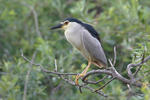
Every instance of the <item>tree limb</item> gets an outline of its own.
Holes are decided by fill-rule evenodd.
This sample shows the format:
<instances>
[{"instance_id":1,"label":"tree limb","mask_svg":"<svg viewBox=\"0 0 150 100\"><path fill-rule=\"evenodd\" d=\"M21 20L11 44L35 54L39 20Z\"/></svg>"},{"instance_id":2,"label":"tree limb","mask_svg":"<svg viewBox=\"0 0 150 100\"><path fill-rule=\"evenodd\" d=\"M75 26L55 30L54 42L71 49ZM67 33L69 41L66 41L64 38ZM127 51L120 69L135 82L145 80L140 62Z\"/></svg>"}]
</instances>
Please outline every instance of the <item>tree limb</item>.
<instances>
[{"instance_id":1,"label":"tree limb","mask_svg":"<svg viewBox=\"0 0 150 100\"><path fill-rule=\"evenodd\" d=\"M31 72L32 68L32 64L31 63L27 72L25 80L24 89L23 100L26 100L27 91L27 87L29 79L29 76ZM36 53L35 51L32 57L31 62L33 62L35 58L36 54Z\"/></svg>"},{"instance_id":2,"label":"tree limb","mask_svg":"<svg viewBox=\"0 0 150 100\"><path fill-rule=\"evenodd\" d=\"M135 67L139 66L148 61L149 59L150 61L150 56L147 57L140 62L136 64L132 64L132 63L127 65L127 73L130 79L124 77L119 73L118 72L115 68L114 65L115 67L116 59L116 49L114 46L114 58L113 63L109 58L110 67L108 69L104 69L92 70L86 73L86 75L82 78L82 82L84 82L80 85L76 85L75 82L68 78L65 78L65 76L66 76L78 75L78 73L61 73L57 71L57 69L58 71L57 66L58 68L57 63L55 59L55 69L54 71L50 71L44 68L42 65L34 63L34 61L31 61L23 55L23 52L21 52L21 55L25 61L29 62L32 65L39 66L41 70L41 71L55 75L56 75L69 84L73 85L74 86L79 87L80 92L82 92L81 88L85 88L95 93L97 93L105 97L107 97L107 95L102 92L101 89L102 89L106 86L113 80L115 79L120 81L131 86L132 85L137 87L141 87L142 85L142 83L138 82L137 81L134 77L133 73L131 71L132 68ZM98 83L103 81L107 78L109 78L106 76L111 76L112 78L106 83L97 90L94 89L90 86L87 85L91 84L98 84ZM95 74L99 74L99 75L103 74L107 75L105 76L101 79L97 81L90 81L84 80L90 76L90 75L94 75Z\"/></svg>"},{"instance_id":3,"label":"tree limb","mask_svg":"<svg viewBox=\"0 0 150 100\"><path fill-rule=\"evenodd\" d=\"M141 65L149 60L150 60L150 56L148 56L140 62L136 64L131 64L133 63L129 64L128 63L127 69L128 75L130 78L130 79L134 80L134 76L132 72L131 71L132 68L134 67L141 66Z\"/></svg>"}]
</instances>

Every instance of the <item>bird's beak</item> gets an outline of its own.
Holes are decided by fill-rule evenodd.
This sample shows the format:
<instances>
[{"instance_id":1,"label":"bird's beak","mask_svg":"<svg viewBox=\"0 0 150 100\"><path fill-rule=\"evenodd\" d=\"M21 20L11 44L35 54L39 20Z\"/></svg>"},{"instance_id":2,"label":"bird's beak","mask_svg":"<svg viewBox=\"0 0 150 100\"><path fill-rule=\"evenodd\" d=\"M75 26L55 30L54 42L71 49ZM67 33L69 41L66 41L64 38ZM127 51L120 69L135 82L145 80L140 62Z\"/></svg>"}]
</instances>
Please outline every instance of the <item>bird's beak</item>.
<instances>
[{"instance_id":1,"label":"bird's beak","mask_svg":"<svg viewBox=\"0 0 150 100\"><path fill-rule=\"evenodd\" d=\"M63 24L59 24L53 27L51 27L51 30L55 29L62 28Z\"/></svg>"}]
</instances>

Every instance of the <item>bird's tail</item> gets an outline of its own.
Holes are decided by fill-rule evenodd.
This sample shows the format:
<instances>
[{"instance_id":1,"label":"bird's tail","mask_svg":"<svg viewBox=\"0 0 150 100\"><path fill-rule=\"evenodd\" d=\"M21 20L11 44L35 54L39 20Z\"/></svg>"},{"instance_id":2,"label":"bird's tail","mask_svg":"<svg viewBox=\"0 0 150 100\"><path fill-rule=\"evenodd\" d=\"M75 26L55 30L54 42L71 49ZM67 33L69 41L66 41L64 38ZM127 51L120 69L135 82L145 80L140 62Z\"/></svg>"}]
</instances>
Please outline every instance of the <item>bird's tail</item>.
<instances>
[{"instance_id":1,"label":"bird's tail","mask_svg":"<svg viewBox=\"0 0 150 100\"><path fill-rule=\"evenodd\" d=\"M104 68L104 70L107 66L107 65L97 61L95 61L91 63L93 63L93 64L101 69Z\"/></svg>"}]
</instances>

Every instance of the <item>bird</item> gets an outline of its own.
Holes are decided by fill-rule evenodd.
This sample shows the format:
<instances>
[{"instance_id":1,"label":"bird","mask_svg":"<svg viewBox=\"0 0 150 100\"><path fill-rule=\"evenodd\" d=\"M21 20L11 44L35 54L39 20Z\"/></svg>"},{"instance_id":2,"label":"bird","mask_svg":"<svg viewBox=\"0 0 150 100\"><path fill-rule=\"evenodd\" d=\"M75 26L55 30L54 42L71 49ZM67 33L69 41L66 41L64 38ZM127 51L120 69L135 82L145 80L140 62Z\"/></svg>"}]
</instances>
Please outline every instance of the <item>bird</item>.
<instances>
[{"instance_id":1,"label":"bird","mask_svg":"<svg viewBox=\"0 0 150 100\"><path fill-rule=\"evenodd\" d=\"M64 31L65 36L68 42L74 47L78 50L79 50L81 54L82 54L84 58L88 60L88 63L85 69L80 74L76 75L75 82L76 85L79 85L79 83L78 81L80 78L85 76L88 70L92 63L93 64L100 68L107 68L108 62L107 64L107 59L105 55L104 51L101 45L101 40L100 40L98 32L94 29L92 25L86 23L81 21L80 20L75 18L70 17L65 19L59 24L55 26L51 27L51 30L58 29L63 29Z\"/></svg>"}]
</instances>

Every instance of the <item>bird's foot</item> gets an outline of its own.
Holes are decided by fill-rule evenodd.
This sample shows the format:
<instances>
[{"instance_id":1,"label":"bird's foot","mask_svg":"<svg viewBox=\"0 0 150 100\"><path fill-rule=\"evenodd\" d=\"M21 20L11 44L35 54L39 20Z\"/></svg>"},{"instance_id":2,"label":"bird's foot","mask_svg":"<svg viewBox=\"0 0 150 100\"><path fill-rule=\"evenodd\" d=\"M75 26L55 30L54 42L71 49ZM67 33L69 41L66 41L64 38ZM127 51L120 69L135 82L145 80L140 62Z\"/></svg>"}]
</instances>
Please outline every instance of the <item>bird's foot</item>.
<instances>
[{"instance_id":1,"label":"bird's foot","mask_svg":"<svg viewBox=\"0 0 150 100\"><path fill-rule=\"evenodd\" d=\"M79 85L79 81L78 83L79 78L84 77L85 76L87 72L89 67L90 67L91 63L91 60L90 62L89 60L88 65L81 74L77 75L75 80L75 84L78 85Z\"/></svg>"},{"instance_id":2,"label":"bird's foot","mask_svg":"<svg viewBox=\"0 0 150 100\"><path fill-rule=\"evenodd\" d=\"M79 78L83 77L84 76L86 75L82 73L78 75L77 75L75 80L75 84L78 85L79 85L79 81L78 83Z\"/></svg>"}]
</instances>

